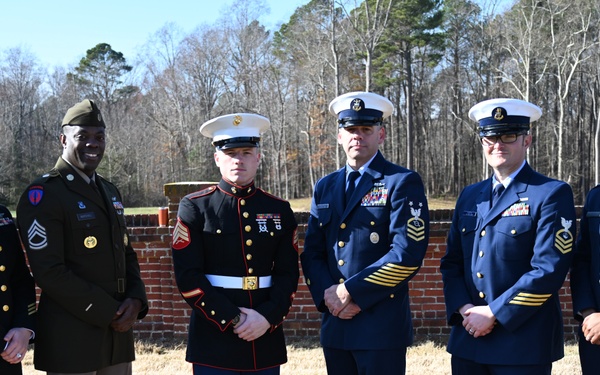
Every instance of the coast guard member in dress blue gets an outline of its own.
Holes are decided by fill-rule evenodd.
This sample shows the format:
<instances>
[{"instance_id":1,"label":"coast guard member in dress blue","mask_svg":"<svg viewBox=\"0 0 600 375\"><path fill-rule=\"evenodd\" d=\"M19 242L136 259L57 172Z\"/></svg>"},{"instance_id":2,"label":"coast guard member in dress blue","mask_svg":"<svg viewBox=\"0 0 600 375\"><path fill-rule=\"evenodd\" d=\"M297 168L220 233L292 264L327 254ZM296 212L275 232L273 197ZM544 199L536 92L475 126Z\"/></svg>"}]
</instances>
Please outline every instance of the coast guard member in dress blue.
<instances>
[{"instance_id":1,"label":"coast guard member in dress blue","mask_svg":"<svg viewBox=\"0 0 600 375\"><path fill-rule=\"evenodd\" d=\"M538 375L551 374L552 362L563 357L563 322L558 295L571 263L575 234L575 212L571 188L564 182L551 179L534 171L526 161L527 150L531 144L530 123L541 117L541 109L531 103L514 99L490 99L476 105L469 111L469 118L479 122L479 133L484 155L494 174L491 178L466 187L458 198L448 239L446 253L441 262L447 318L452 328L447 350L452 354L452 374Z\"/></svg>"},{"instance_id":2,"label":"coast guard member in dress blue","mask_svg":"<svg viewBox=\"0 0 600 375\"><path fill-rule=\"evenodd\" d=\"M223 179L217 185L186 196L180 202L177 221L173 234L172 252L176 279L181 294L192 309L186 358L187 362L193 362L194 375L217 375L248 374L275 375L280 373L280 365L286 362L286 348L282 323L289 311L296 291L299 277L296 222L289 203L269 194L255 186L254 181L260 161L259 145L261 133L267 130L270 124L267 118L254 114L241 113L222 116L204 123L200 129L202 134L212 139L216 148L214 159Z\"/></svg>"},{"instance_id":3,"label":"coast guard member in dress blue","mask_svg":"<svg viewBox=\"0 0 600 375\"><path fill-rule=\"evenodd\" d=\"M339 118L338 142L343 148L347 157L347 166L318 180L315 188L303 251L301 257L305 279L318 310L323 312L321 338L328 374L353 375L404 374L406 349L412 342L413 336L407 283L419 270L428 245L429 225L428 207L421 178L417 173L386 161L378 148L384 141L386 133L383 122L393 111L392 103L382 96L367 92L352 92L338 97L331 102L328 109Z\"/></svg>"},{"instance_id":4,"label":"coast guard member in dress blue","mask_svg":"<svg viewBox=\"0 0 600 375\"><path fill-rule=\"evenodd\" d=\"M600 255L600 185L592 189L587 196L583 210L580 225L580 231L576 246L570 277L570 284L573 302L574 317L582 323L579 330L579 356L583 375L590 375L597 374L600 370Z\"/></svg>"}]
</instances>

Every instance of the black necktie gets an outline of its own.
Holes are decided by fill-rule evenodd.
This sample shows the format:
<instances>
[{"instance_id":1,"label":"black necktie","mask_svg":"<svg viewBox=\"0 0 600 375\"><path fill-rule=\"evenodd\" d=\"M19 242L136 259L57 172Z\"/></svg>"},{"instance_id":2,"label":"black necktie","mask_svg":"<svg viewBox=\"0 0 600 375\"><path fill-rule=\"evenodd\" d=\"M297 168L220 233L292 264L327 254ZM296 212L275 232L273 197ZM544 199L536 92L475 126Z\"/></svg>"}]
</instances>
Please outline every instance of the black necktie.
<instances>
[{"instance_id":1,"label":"black necktie","mask_svg":"<svg viewBox=\"0 0 600 375\"><path fill-rule=\"evenodd\" d=\"M90 180L89 184L100 197L101 195L101 194L97 185L93 179L90 179Z\"/></svg>"},{"instance_id":2,"label":"black necktie","mask_svg":"<svg viewBox=\"0 0 600 375\"><path fill-rule=\"evenodd\" d=\"M492 198L492 205L494 205L505 189L504 185L502 183L498 183L493 189Z\"/></svg>"},{"instance_id":3,"label":"black necktie","mask_svg":"<svg viewBox=\"0 0 600 375\"><path fill-rule=\"evenodd\" d=\"M357 171L352 171L348 176L348 187L347 187L345 196L346 198L345 202L347 204L351 197L356 187L356 181L359 176L360 178L360 173Z\"/></svg>"}]
</instances>

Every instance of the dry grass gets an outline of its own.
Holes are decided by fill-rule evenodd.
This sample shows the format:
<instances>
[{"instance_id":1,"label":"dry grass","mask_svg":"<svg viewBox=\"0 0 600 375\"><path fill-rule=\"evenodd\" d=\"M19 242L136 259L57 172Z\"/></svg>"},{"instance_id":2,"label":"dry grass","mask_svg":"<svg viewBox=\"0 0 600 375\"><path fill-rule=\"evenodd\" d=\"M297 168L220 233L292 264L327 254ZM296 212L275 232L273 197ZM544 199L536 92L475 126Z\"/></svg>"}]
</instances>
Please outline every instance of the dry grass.
<instances>
[{"instance_id":1,"label":"dry grass","mask_svg":"<svg viewBox=\"0 0 600 375\"><path fill-rule=\"evenodd\" d=\"M179 342L171 342L155 343L144 341L138 341L136 345L137 358L133 365L133 374L138 375L191 375L191 365L184 360L185 354L185 343ZM422 375L426 374L439 375L450 374L450 356L445 350L444 346L429 341L421 343L409 348L407 355L407 375ZM324 360L319 344L310 343L296 343L288 346L289 362L282 366L282 375L326 375ZM561 375L580 375L579 362L576 344L566 344L565 349L565 357L561 360L554 363L552 374ZM44 375L45 373L33 369L32 360L32 353L30 349L24 361L24 375Z\"/></svg>"}]
</instances>

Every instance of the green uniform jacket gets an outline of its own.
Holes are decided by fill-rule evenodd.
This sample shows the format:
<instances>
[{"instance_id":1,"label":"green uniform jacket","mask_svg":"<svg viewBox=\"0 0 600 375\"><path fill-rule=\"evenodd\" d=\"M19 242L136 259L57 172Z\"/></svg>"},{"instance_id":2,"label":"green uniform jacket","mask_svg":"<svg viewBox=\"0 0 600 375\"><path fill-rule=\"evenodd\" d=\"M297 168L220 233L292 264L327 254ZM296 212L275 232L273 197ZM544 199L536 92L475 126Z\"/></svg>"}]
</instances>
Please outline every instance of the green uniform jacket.
<instances>
[{"instance_id":1,"label":"green uniform jacket","mask_svg":"<svg viewBox=\"0 0 600 375\"><path fill-rule=\"evenodd\" d=\"M136 254L130 244L124 219L124 211L120 194L115 186L98 176L96 182L102 194L102 198L64 159L60 158L50 172L35 180L23 193L17 206L17 221L22 241L25 246L35 281L42 290L38 307L34 361L35 369L53 372L90 372L109 366L134 360L134 347L133 332L118 333L111 329L110 323L122 301L127 298L136 298L142 301L143 307L137 318L142 319L147 313L147 299Z\"/></svg>"}]
</instances>

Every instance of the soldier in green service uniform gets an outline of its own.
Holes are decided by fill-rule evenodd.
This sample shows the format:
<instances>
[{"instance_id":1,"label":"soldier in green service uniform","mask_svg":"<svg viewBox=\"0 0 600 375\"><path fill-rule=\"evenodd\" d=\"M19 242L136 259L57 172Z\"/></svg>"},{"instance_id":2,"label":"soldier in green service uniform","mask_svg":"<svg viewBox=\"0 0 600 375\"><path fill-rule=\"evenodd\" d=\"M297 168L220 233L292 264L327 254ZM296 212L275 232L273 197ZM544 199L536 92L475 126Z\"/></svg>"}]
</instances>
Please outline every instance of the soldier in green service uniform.
<instances>
[{"instance_id":1,"label":"soldier in green service uniform","mask_svg":"<svg viewBox=\"0 0 600 375\"><path fill-rule=\"evenodd\" d=\"M93 101L86 99L70 108L63 119L60 139L63 151L54 168L32 182L21 197L17 209L17 219L22 241L25 247L35 281L42 290L39 303L34 356L35 368L51 375L62 374L131 375L131 363L134 359L134 341L132 327L135 321L144 317L148 310L147 299L136 255L128 238L121 195L116 187L95 172L106 150L105 124L101 113Z\"/></svg>"}]
</instances>

